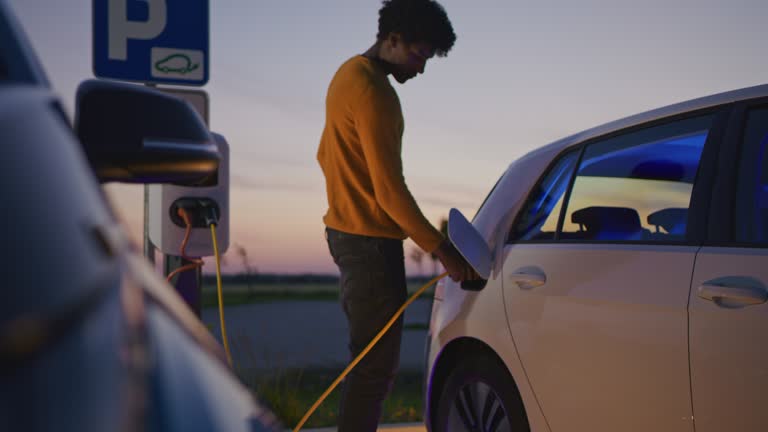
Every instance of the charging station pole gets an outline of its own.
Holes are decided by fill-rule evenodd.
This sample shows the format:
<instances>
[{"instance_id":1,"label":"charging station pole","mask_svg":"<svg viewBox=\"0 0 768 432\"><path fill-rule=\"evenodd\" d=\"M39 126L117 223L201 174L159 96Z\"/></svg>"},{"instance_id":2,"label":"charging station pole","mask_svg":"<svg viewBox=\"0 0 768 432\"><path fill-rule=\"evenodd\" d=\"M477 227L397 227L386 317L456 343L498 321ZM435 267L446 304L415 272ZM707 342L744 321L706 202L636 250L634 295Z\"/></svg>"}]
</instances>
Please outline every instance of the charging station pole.
<instances>
[{"instance_id":1,"label":"charging station pole","mask_svg":"<svg viewBox=\"0 0 768 432\"><path fill-rule=\"evenodd\" d=\"M198 267L193 270L181 272L176 277L175 282L171 281L177 292L199 318L202 313L202 268ZM164 87L157 90L182 98L189 102L202 117L206 126L210 128L208 95L203 91L182 90ZM163 258L164 275L168 275L177 269L193 262L183 257L164 253ZM147 186L147 199L145 210L148 216L150 212L149 195L151 187ZM145 224L145 231L147 235L147 242L151 243L149 236L149 219Z\"/></svg>"},{"instance_id":2,"label":"charging station pole","mask_svg":"<svg viewBox=\"0 0 768 432\"><path fill-rule=\"evenodd\" d=\"M155 248L150 239L149 232L149 185L144 185L143 190L144 193L143 198L144 202L143 213L143 255L154 268L155 262ZM151 87L155 87L154 83L145 83L146 86Z\"/></svg>"},{"instance_id":3,"label":"charging station pole","mask_svg":"<svg viewBox=\"0 0 768 432\"><path fill-rule=\"evenodd\" d=\"M149 227L150 241L165 255L165 272L168 274L181 266L190 263L182 255L190 257L209 257L225 253L229 246L229 144L224 136L211 132L221 158L215 178L209 178L205 183L192 187L167 184L150 186L149 202L150 216ZM172 281L177 291L198 316L201 312L202 283L201 272L186 271L179 274L178 279ZM179 208L195 213L189 221L174 216ZM215 224L218 249L214 248L211 228L211 223ZM185 237L189 238L183 253L180 252ZM187 237L187 222L193 226ZM174 89L160 89L160 91L179 91Z\"/></svg>"},{"instance_id":4,"label":"charging station pole","mask_svg":"<svg viewBox=\"0 0 768 432\"><path fill-rule=\"evenodd\" d=\"M141 83L154 88L157 84L202 87L208 82L210 69L209 64L209 0L152 0L136 1L114 0L93 0L93 69L95 77ZM183 272L177 280L177 287L196 313L200 314L201 271ZM154 263L155 249L162 245L150 236L149 222L154 216L150 210L151 186L144 186L144 231L143 252L149 262ZM184 264L184 259L165 256L165 270ZM188 297L184 293L188 291L197 295Z\"/></svg>"},{"instance_id":5,"label":"charging station pole","mask_svg":"<svg viewBox=\"0 0 768 432\"><path fill-rule=\"evenodd\" d=\"M144 209L143 222L144 226L143 231L143 253L146 259L154 266L155 262L155 248L149 237L149 186L145 184L143 188L144 192Z\"/></svg>"}]
</instances>

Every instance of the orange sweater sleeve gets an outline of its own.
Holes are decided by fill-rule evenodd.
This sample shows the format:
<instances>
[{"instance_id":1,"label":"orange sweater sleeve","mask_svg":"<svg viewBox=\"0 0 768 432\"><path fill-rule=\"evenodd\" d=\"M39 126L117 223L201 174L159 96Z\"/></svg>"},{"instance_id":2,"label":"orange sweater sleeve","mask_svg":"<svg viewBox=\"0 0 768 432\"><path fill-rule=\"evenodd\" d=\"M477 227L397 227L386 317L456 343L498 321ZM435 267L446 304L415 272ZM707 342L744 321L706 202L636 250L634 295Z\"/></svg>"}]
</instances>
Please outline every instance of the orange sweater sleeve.
<instances>
[{"instance_id":1,"label":"orange sweater sleeve","mask_svg":"<svg viewBox=\"0 0 768 432\"><path fill-rule=\"evenodd\" d=\"M401 109L396 95L375 85L369 85L361 95L354 110L355 116L354 121L369 171L376 199L381 207L398 226L422 249L430 253L437 249L443 238L442 234L432 226L422 213L407 186L403 174L401 155L401 143L403 127Z\"/></svg>"}]
</instances>

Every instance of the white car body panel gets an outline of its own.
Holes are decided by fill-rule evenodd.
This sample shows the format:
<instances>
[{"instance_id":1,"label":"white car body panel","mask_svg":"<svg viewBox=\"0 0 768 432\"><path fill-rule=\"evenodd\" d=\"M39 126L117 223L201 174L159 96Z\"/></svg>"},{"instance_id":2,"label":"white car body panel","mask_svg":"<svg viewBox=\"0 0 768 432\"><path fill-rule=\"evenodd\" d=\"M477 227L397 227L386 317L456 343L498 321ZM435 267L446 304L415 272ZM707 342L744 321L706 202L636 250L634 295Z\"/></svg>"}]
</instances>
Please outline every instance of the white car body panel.
<instances>
[{"instance_id":1,"label":"white car body panel","mask_svg":"<svg viewBox=\"0 0 768 432\"><path fill-rule=\"evenodd\" d=\"M469 292L462 290L458 284L447 278L442 279L437 285L430 325L430 350L428 354L426 376L432 376L438 355L452 341L461 337L473 337L490 346L501 358L515 381L521 396L532 432L550 432L549 428L526 378L507 325L501 288L502 260L495 260L487 286L481 292ZM474 219L473 224L488 243L493 256L502 254L507 232L503 227L508 226L525 199L529 190L538 179L539 174L559 151L555 148L533 152L513 162L489 197L487 203ZM507 208L507 212L497 211L501 208Z\"/></svg>"},{"instance_id":2,"label":"white car body panel","mask_svg":"<svg viewBox=\"0 0 768 432\"><path fill-rule=\"evenodd\" d=\"M550 432L549 428L532 391L528 384L507 326L499 280L489 280L487 287L479 292L470 292L462 290L457 283L445 278L440 283L440 288L451 302L434 301L431 319L430 346L437 349L432 349L429 354L427 376L431 376L439 352L451 342L459 338L475 338L490 346L500 357L515 381L525 407L531 432ZM477 314L483 315L482 320Z\"/></svg>"},{"instance_id":3,"label":"white car body panel","mask_svg":"<svg viewBox=\"0 0 768 432\"><path fill-rule=\"evenodd\" d=\"M698 288L705 283L717 278L724 286L756 286L765 290L768 279L768 251L761 249L704 247L697 257L690 298L690 323L691 381L696 428L696 432L745 431L768 431L768 411L763 407L768 386L768 344L765 336L768 325L768 307L766 303L748 306L726 305L722 306L699 297Z\"/></svg>"},{"instance_id":4,"label":"white car body panel","mask_svg":"<svg viewBox=\"0 0 768 432\"><path fill-rule=\"evenodd\" d=\"M568 244L558 245L519 244L507 246L504 268L504 296L510 328L525 371L553 431L649 431L692 432L687 342L687 305L691 273L697 248L685 246L605 245ZM521 272L545 274L547 282L537 287L519 287L513 274Z\"/></svg>"}]
</instances>

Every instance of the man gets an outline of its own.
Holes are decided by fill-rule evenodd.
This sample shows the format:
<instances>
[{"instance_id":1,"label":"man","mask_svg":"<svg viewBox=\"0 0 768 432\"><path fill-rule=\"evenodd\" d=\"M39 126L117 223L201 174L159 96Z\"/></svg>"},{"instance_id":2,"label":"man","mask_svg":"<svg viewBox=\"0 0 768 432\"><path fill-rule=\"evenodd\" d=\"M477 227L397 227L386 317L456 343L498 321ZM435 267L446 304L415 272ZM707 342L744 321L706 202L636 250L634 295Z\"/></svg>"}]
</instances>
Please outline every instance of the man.
<instances>
[{"instance_id":1,"label":"man","mask_svg":"<svg viewBox=\"0 0 768 432\"><path fill-rule=\"evenodd\" d=\"M326 100L326 121L317 156L325 176L329 207L324 219L330 252L341 273L341 302L349 324L349 347L353 358L358 355L404 302L407 297L402 239L409 237L426 252L435 254L455 281L471 278L474 272L448 241L425 218L407 187L402 172L401 145L404 123L398 96L387 78L390 74L401 84L424 72L427 61L435 55L445 56L456 41L452 26L443 8L433 0L385 0L379 12L379 28L375 44L363 54L351 58L341 66L330 83ZM375 431L381 415L382 403L392 386L399 362L402 317L346 378L340 405L338 425L340 432L358 432Z\"/></svg>"}]
</instances>

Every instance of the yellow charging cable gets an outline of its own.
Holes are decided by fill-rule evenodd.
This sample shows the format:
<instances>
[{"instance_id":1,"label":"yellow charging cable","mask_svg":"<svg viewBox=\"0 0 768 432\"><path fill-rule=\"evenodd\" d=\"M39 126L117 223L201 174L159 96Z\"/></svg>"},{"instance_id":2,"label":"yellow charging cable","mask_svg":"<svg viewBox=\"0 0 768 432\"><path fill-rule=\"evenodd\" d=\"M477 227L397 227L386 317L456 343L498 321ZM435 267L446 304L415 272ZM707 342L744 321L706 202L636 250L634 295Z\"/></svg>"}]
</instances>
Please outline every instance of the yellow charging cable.
<instances>
[{"instance_id":1,"label":"yellow charging cable","mask_svg":"<svg viewBox=\"0 0 768 432\"><path fill-rule=\"evenodd\" d=\"M349 373L376 344L392 326L405 310L411 304L432 285L449 274L444 272L429 281L418 289L395 313L386 324L361 352L344 370L316 401L303 417L292 432L298 432L308 420L313 413L328 396ZM222 340L224 345L226 354L230 367L232 367L232 359L226 333L226 327L224 318L220 260L218 249L215 224L210 224L211 229L216 265L217 286L221 331Z\"/></svg>"},{"instance_id":2,"label":"yellow charging cable","mask_svg":"<svg viewBox=\"0 0 768 432\"><path fill-rule=\"evenodd\" d=\"M311 407L293 430L293 432L298 432L303 426L309 418L319 406L327 397L349 373L375 345L391 327L410 304L414 301L429 287L447 275L449 274L445 272L437 276L422 286L400 307L382 329L369 343L364 349L344 370L330 386L324 392Z\"/></svg>"},{"instance_id":3,"label":"yellow charging cable","mask_svg":"<svg viewBox=\"0 0 768 432\"><path fill-rule=\"evenodd\" d=\"M220 319L221 335L226 354L227 359L230 367L233 367L233 364L228 341L224 316L222 288L220 259L217 242L216 228L216 224L211 224L210 226L212 235L214 252L216 264L216 270L217 286L218 300Z\"/></svg>"}]
</instances>

